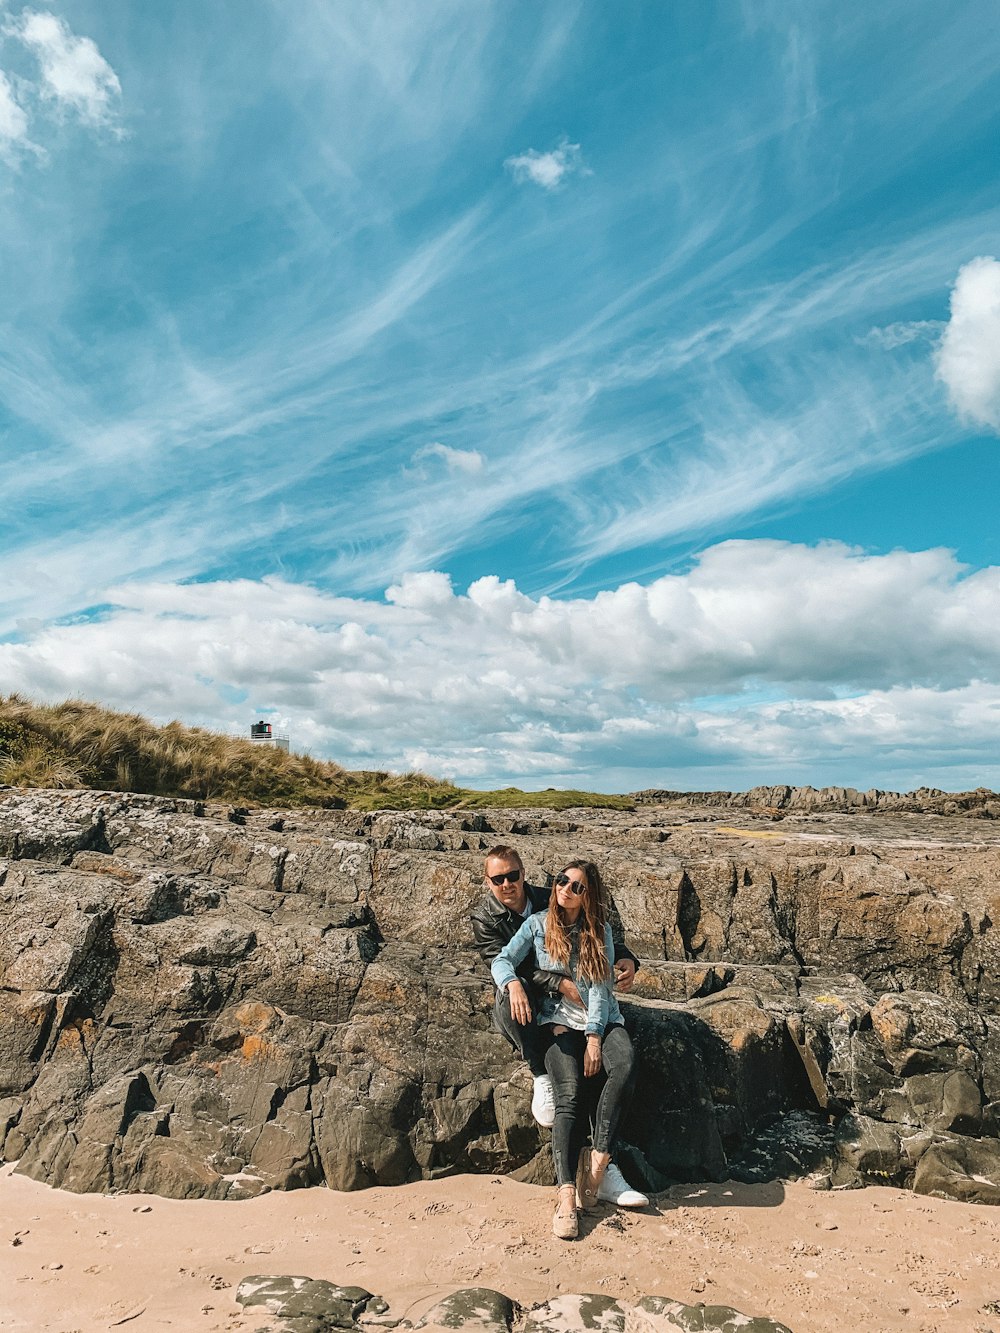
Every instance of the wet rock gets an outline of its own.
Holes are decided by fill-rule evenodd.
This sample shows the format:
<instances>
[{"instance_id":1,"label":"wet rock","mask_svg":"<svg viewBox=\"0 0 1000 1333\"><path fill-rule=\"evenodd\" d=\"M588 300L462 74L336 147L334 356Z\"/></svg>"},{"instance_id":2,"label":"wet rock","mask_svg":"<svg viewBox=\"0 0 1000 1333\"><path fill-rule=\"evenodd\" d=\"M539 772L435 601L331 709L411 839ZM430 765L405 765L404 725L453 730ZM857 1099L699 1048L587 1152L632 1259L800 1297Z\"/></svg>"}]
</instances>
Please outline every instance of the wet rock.
<instances>
[{"instance_id":1,"label":"wet rock","mask_svg":"<svg viewBox=\"0 0 1000 1333\"><path fill-rule=\"evenodd\" d=\"M637 1303L636 1312L649 1317L650 1330L678 1329L694 1333L792 1333L786 1326L768 1318L747 1316L728 1306L712 1305L687 1305L661 1297L647 1296ZM642 1324L637 1322L637 1332L642 1329Z\"/></svg>"},{"instance_id":2,"label":"wet rock","mask_svg":"<svg viewBox=\"0 0 1000 1333\"><path fill-rule=\"evenodd\" d=\"M633 1306L604 1295L563 1295L531 1310L524 1326L524 1333L578 1333L582 1330L597 1330L601 1333L625 1333L625 1329L639 1333L664 1333L668 1330L685 1330L689 1333L792 1333L786 1326L768 1318L747 1316L728 1306L708 1305L689 1305L663 1297L645 1297Z\"/></svg>"},{"instance_id":3,"label":"wet rock","mask_svg":"<svg viewBox=\"0 0 1000 1333\"><path fill-rule=\"evenodd\" d=\"M415 1324L394 1317L385 1301L362 1289L304 1277L279 1275L250 1277L241 1282L234 1297L245 1308L262 1308L280 1320L283 1333L326 1333L337 1329L410 1328L434 1330L464 1329L471 1333L508 1333L516 1321L523 1333L582 1333L583 1329L605 1333L686 1330L690 1333L790 1333L786 1326L764 1317L745 1316L729 1306L689 1305L663 1297L644 1297L634 1306L600 1294L564 1294L524 1312L504 1294L485 1288L463 1288L444 1297Z\"/></svg>"},{"instance_id":4,"label":"wet rock","mask_svg":"<svg viewBox=\"0 0 1000 1333\"><path fill-rule=\"evenodd\" d=\"M329 1330L359 1328L357 1320L367 1312L382 1313L388 1308L385 1302L360 1287L340 1286L325 1280L296 1276L252 1276L240 1282L234 1297L243 1307L262 1307L282 1320L285 1333L325 1333Z\"/></svg>"},{"instance_id":5,"label":"wet rock","mask_svg":"<svg viewBox=\"0 0 1000 1333\"><path fill-rule=\"evenodd\" d=\"M825 1176L829 1188L831 1167L834 1150L835 1128L822 1113L807 1111L792 1111L757 1132L730 1163L730 1175L734 1179L750 1183L779 1179L787 1180L809 1178L817 1189L825 1187L820 1182Z\"/></svg>"},{"instance_id":6,"label":"wet rock","mask_svg":"<svg viewBox=\"0 0 1000 1333\"><path fill-rule=\"evenodd\" d=\"M913 1188L918 1193L976 1203L1000 1204L1000 1145L995 1141L950 1136L940 1141L932 1142L920 1156L914 1175Z\"/></svg>"},{"instance_id":7,"label":"wet rock","mask_svg":"<svg viewBox=\"0 0 1000 1333\"><path fill-rule=\"evenodd\" d=\"M615 1300L603 1294L565 1294L533 1308L528 1312L524 1326L524 1333L577 1333L581 1330L598 1330L602 1333L624 1333L626 1322L626 1309Z\"/></svg>"},{"instance_id":8,"label":"wet rock","mask_svg":"<svg viewBox=\"0 0 1000 1333\"><path fill-rule=\"evenodd\" d=\"M509 1333L514 1319L516 1306L508 1297L494 1290L485 1288L467 1288L453 1292L435 1305L416 1323L415 1328L454 1329L465 1329L472 1333Z\"/></svg>"}]
</instances>

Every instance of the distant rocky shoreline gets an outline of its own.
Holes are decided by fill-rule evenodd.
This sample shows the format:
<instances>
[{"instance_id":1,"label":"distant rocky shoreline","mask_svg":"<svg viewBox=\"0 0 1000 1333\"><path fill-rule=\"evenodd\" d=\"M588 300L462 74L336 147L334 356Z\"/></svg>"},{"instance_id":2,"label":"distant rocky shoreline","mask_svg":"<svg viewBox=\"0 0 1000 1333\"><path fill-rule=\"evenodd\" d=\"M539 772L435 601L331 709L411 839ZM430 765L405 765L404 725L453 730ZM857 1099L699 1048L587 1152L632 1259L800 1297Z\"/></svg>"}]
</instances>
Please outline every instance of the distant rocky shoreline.
<instances>
[{"instance_id":1,"label":"distant rocky shoreline","mask_svg":"<svg viewBox=\"0 0 1000 1333\"><path fill-rule=\"evenodd\" d=\"M631 793L637 805L678 805L692 807L729 807L769 812L885 813L911 813L993 819L1000 818L1000 795L987 788L955 793L925 787L902 793L871 788L865 791L837 786L820 788L780 785L755 787L741 792L716 791L690 792L650 789Z\"/></svg>"},{"instance_id":2,"label":"distant rocky shoreline","mask_svg":"<svg viewBox=\"0 0 1000 1333\"><path fill-rule=\"evenodd\" d=\"M605 867L632 945L643 960L635 995L622 1006L638 1052L641 1091L623 1128L625 1172L655 1192L676 1180L810 1178L818 1189L884 1181L964 1201L1000 1203L1000 836L993 793L916 793L857 804L848 789L766 788L721 799L640 792L635 811L350 812L257 810L118 793L0 790L0 1154L28 1176L76 1191L141 1190L179 1198L233 1198L321 1183L343 1191L472 1170L544 1182L551 1172L546 1136L529 1119L526 1075L489 1027L491 984L472 948L465 912L481 890L482 852L501 839L518 845L532 879L584 850Z\"/></svg>"}]
</instances>

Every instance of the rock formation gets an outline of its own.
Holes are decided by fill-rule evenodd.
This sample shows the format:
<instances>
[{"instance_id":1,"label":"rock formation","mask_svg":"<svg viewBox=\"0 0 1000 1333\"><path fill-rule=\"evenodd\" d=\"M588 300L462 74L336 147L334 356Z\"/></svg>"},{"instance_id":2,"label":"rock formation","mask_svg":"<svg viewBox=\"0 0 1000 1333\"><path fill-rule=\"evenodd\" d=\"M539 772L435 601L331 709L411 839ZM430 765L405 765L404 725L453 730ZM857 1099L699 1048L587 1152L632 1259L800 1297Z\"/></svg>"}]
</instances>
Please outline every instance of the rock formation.
<instances>
[{"instance_id":1,"label":"rock formation","mask_svg":"<svg viewBox=\"0 0 1000 1333\"><path fill-rule=\"evenodd\" d=\"M986 788L958 793L949 793L937 788L922 788L906 793L870 789L864 792L848 787L829 787L817 789L810 786L796 787L783 785L757 787L741 792L717 791L694 793L659 790L650 790L634 793L632 798L639 804L744 808L774 812L917 813L992 819L1000 818L1000 795Z\"/></svg>"},{"instance_id":2,"label":"rock formation","mask_svg":"<svg viewBox=\"0 0 1000 1333\"><path fill-rule=\"evenodd\" d=\"M845 813L786 810L778 820L772 800L734 811L717 805L639 804L635 811L358 813L347 811L253 811L117 793L20 791L0 788L0 1154L28 1175L75 1191L145 1190L175 1197L245 1198L267 1189L320 1184L346 1190L470 1170L549 1180L547 1137L528 1116L529 1077L490 1028L491 981L472 949L465 913L480 891L483 851L498 841L516 842L534 881L582 851L601 861L642 968L624 1012L638 1051L640 1095L623 1125L625 1172L654 1190L676 1180L813 1175L818 1186L882 1181L970 1201L1000 1202L1000 948L1000 825L966 816L866 809Z\"/></svg>"},{"instance_id":3,"label":"rock formation","mask_svg":"<svg viewBox=\"0 0 1000 1333\"><path fill-rule=\"evenodd\" d=\"M279 1319L284 1333L327 1333L335 1330L418 1329L435 1330L464 1329L471 1333L508 1333L516 1325L520 1333L579 1333L591 1329L604 1333L790 1333L786 1326L764 1317L748 1317L727 1306L689 1305L662 1297L645 1297L635 1305L628 1305L603 1294L565 1294L525 1311L503 1294L487 1288L464 1288L441 1299L416 1325L394 1316L385 1301L362 1288L296 1276L254 1276L241 1282L235 1298L244 1308L261 1308Z\"/></svg>"}]
</instances>

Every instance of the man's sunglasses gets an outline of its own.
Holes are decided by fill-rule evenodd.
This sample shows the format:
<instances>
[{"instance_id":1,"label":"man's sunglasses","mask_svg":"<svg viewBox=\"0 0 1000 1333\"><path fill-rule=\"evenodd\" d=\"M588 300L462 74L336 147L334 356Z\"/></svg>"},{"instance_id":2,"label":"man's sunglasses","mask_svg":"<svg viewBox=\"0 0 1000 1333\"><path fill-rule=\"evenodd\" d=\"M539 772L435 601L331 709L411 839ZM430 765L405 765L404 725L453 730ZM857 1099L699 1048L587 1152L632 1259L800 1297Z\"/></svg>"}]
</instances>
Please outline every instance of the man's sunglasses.
<instances>
[{"instance_id":1,"label":"man's sunglasses","mask_svg":"<svg viewBox=\"0 0 1000 1333\"><path fill-rule=\"evenodd\" d=\"M515 869L488 877L492 885L499 888L508 882L515 883L520 880L523 873L523 869Z\"/></svg>"},{"instance_id":2,"label":"man's sunglasses","mask_svg":"<svg viewBox=\"0 0 1000 1333\"><path fill-rule=\"evenodd\" d=\"M587 886L585 882L581 880L574 880L564 873L561 873L555 876L554 882L555 886L561 888L566 888L572 893L577 896L583 896L587 890Z\"/></svg>"}]
</instances>

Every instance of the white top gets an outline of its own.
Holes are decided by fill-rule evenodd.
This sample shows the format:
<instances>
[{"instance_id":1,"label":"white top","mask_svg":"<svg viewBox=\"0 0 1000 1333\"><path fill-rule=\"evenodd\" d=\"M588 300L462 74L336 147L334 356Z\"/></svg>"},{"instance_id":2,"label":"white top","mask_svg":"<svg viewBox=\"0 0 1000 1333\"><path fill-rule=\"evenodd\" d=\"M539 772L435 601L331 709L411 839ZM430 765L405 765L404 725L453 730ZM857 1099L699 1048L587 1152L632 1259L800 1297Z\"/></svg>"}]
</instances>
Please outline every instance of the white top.
<instances>
[{"instance_id":1,"label":"white top","mask_svg":"<svg viewBox=\"0 0 1000 1333\"><path fill-rule=\"evenodd\" d=\"M587 1024L587 1009L583 1006L570 1001L560 994L557 1001L552 1008L538 1018L539 1024L560 1025L579 1031L585 1031Z\"/></svg>"}]
</instances>

